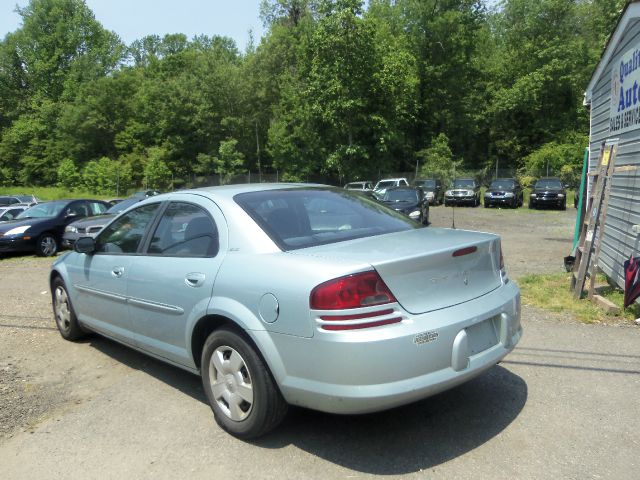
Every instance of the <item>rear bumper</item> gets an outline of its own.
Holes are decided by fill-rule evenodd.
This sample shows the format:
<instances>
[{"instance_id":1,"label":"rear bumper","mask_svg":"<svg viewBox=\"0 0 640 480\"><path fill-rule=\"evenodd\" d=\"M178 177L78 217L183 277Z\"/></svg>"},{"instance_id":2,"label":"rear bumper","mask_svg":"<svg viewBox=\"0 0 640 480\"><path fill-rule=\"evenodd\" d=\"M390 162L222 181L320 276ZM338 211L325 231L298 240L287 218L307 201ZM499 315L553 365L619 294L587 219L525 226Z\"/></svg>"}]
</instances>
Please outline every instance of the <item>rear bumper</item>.
<instances>
[{"instance_id":1,"label":"rear bumper","mask_svg":"<svg viewBox=\"0 0 640 480\"><path fill-rule=\"evenodd\" d=\"M505 205L512 205L517 202L516 197L485 197L484 202L484 206Z\"/></svg>"},{"instance_id":2,"label":"rear bumper","mask_svg":"<svg viewBox=\"0 0 640 480\"><path fill-rule=\"evenodd\" d=\"M458 385L480 374L496 364L513 349L521 337L519 289L511 282L487 294L463 304L420 315L409 315L399 324L376 328L370 331L332 332L316 331L313 338L303 338L264 332L254 332L257 336L268 335L275 348L274 352L266 352L265 359L274 354L280 357L274 362L268 362L286 400L291 404L338 414L357 414L378 411L417 401Z\"/></svg>"},{"instance_id":3,"label":"rear bumper","mask_svg":"<svg viewBox=\"0 0 640 480\"><path fill-rule=\"evenodd\" d=\"M565 203L567 198L551 198L539 197L537 198L531 198L529 202L536 206L541 206L562 207Z\"/></svg>"}]
</instances>

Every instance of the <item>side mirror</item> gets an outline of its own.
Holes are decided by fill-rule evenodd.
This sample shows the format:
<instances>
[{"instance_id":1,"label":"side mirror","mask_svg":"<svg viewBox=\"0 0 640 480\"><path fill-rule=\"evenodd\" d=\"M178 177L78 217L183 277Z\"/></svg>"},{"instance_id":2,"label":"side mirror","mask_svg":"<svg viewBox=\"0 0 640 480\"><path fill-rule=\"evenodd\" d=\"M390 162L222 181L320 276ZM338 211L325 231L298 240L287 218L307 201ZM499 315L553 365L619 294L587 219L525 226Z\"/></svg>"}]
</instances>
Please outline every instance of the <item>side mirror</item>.
<instances>
[{"instance_id":1,"label":"side mirror","mask_svg":"<svg viewBox=\"0 0 640 480\"><path fill-rule=\"evenodd\" d=\"M74 250L79 253L90 254L94 252L96 248L96 244L94 238L90 237L81 237L75 242L74 246Z\"/></svg>"}]
</instances>

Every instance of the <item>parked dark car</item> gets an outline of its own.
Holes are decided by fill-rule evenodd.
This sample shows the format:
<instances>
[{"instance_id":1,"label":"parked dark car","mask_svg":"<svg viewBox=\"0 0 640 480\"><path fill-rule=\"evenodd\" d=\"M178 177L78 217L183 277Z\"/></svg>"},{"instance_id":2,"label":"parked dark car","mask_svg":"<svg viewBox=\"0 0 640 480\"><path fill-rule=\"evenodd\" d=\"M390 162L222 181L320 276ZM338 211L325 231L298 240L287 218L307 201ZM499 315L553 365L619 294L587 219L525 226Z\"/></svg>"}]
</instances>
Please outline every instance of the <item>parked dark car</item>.
<instances>
[{"instance_id":1,"label":"parked dark car","mask_svg":"<svg viewBox=\"0 0 640 480\"><path fill-rule=\"evenodd\" d=\"M559 178L552 177L538 179L530 195L529 202L529 209L536 209L540 207L553 207L565 210L566 208L566 189Z\"/></svg>"},{"instance_id":2,"label":"parked dark car","mask_svg":"<svg viewBox=\"0 0 640 480\"><path fill-rule=\"evenodd\" d=\"M132 197L121 201L113 205L104 214L84 218L74 221L65 227L62 242L62 247L71 249L78 238L87 236L94 237L108 223L118 214L133 205L145 199L145 197Z\"/></svg>"},{"instance_id":3,"label":"parked dark car","mask_svg":"<svg viewBox=\"0 0 640 480\"><path fill-rule=\"evenodd\" d=\"M444 199L444 191L442 183L440 180L431 178L432 179L428 179L416 180L414 183L415 186L421 188L424 192L426 197L431 205L439 205L443 203Z\"/></svg>"},{"instance_id":4,"label":"parked dark car","mask_svg":"<svg viewBox=\"0 0 640 480\"><path fill-rule=\"evenodd\" d=\"M108 208L108 203L97 200L59 200L48 202L40 203L24 211L14 219L0 224L0 254L10 252L28 252L33 251L42 256L51 256L57 253L66 225L77 219L104 213Z\"/></svg>"},{"instance_id":5,"label":"parked dark car","mask_svg":"<svg viewBox=\"0 0 640 480\"><path fill-rule=\"evenodd\" d=\"M484 207L501 206L507 206L512 208L516 208L523 205L523 189L519 182L513 178L505 178L493 180L484 195Z\"/></svg>"},{"instance_id":6,"label":"parked dark car","mask_svg":"<svg viewBox=\"0 0 640 480\"><path fill-rule=\"evenodd\" d=\"M402 186L400 187L392 187L387 189L381 201L387 206L397 211L406 215L413 220L426 225L429 223L429 203L422 189L418 187Z\"/></svg>"},{"instance_id":7,"label":"parked dark car","mask_svg":"<svg viewBox=\"0 0 640 480\"><path fill-rule=\"evenodd\" d=\"M0 206L8 206L16 204L22 204L33 205L40 202L38 198L33 195L25 195L22 194L18 195L0 195Z\"/></svg>"},{"instance_id":8,"label":"parked dark car","mask_svg":"<svg viewBox=\"0 0 640 480\"><path fill-rule=\"evenodd\" d=\"M454 205L470 205L475 207L480 205L480 185L474 178L455 178L451 188L445 192L444 206Z\"/></svg>"}]
</instances>

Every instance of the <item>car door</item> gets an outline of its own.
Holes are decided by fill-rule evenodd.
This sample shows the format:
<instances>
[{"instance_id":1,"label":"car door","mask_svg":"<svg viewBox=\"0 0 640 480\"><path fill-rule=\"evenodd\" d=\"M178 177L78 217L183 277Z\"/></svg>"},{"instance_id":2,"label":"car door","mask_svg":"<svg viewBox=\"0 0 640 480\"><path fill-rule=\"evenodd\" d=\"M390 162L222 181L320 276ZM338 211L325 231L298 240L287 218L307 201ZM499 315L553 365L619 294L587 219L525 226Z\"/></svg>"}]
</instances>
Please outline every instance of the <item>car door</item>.
<instances>
[{"instance_id":1,"label":"car door","mask_svg":"<svg viewBox=\"0 0 640 480\"><path fill-rule=\"evenodd\" d=\"M104 229L97 237L95 251L90 254L76 254L76 260L68 263L68 273L77 295L74 301L80 320L92 329L126 343L134 344L127 304L127 281L131 264L138 254L147 231L150 227L160 203L156 202L139 207L118 218Z\"/></svg>"},{"instance_id":2,"label":"car door","mask_svg":"<svg viewBox=\"0 0 640 480\"><path fill-rule=\"evenodd\" d=\"M145 255L137 257L131 269L128 281L129 312L138 347L177 364L193 367L188 336L188 325L205 315L212 293L217 274L227 247L226 223L221 212L212 200L196 195L178 195L168 204L147 243Z\"/></svg>"}]
</instances>

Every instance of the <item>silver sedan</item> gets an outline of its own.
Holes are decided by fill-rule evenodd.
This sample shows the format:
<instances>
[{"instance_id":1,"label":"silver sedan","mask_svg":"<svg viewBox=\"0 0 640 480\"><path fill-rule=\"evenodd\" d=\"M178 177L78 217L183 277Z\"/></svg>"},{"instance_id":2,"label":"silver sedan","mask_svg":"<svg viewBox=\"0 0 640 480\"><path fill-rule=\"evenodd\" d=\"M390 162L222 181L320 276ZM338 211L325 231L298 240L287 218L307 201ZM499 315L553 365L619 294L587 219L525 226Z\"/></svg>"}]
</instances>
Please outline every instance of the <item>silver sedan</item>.
<instances>
[{"instance_id":1,"label":"silver sedan","mask_svg":"<svg viewBox=\"0 0 640 480\"><path fill-rule=\"evenodd\" d=\"M274 428L285 416L288 404L341 414L355 414L379 411L419 400L469 380L497 363L512 350L521 337L519 289L506 276L499 236L462 230L428 228L363 195L331 187L303 184L261 184L216 187L165 194L143 200L113 219L96 238L80 238L71 252L54 262L50 277L54 314L62 337L75 341L91 330L200 376L216 420L221 427L239 438L255 438Z\"/></svg>"}]
</instances>

